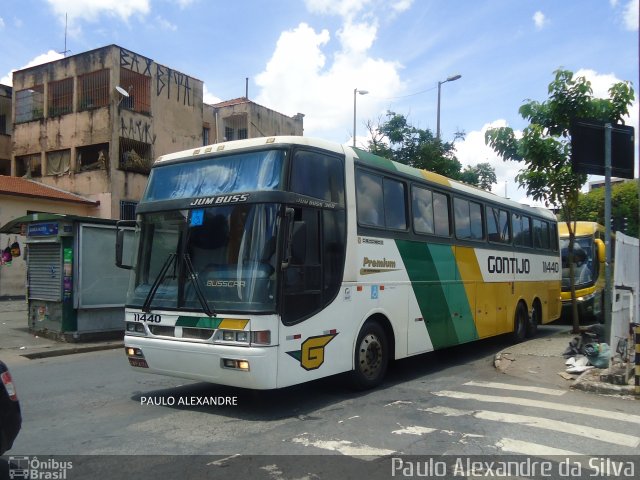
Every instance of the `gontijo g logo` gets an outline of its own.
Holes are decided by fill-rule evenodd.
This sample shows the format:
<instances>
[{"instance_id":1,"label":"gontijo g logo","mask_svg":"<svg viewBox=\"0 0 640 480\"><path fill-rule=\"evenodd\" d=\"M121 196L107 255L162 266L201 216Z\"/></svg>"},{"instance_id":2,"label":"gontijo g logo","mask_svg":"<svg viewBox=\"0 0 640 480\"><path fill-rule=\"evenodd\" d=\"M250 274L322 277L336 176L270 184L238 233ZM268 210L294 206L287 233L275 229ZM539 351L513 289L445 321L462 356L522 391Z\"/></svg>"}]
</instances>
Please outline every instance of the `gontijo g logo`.
<instances>
[{"instance_id":1,"label":"gontijo g logo","mask_svg":"<svg viewBox=\"0 0 640 480\"><path fill-rule=\"evenodd\" d=\"M287 354L299 361L301 366L306 370L314 370L320 367L324 362L325 346L339 333L331 333L331 334L309 337L301 344L301 350L288 352Z\"/></svg>"}]
</instances>

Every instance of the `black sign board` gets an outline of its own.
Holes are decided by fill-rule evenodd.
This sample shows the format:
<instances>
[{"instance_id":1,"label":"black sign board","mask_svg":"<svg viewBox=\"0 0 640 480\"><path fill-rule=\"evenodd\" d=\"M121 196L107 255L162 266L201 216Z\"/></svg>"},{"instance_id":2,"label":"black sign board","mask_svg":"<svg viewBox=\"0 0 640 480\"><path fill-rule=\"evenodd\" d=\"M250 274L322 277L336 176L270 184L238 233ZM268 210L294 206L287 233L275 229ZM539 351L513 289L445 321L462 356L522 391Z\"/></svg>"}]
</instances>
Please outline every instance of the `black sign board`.
<instances>
[{"instance_id":1,"label":"black sign board","mask_svg":"<svg viewBox=\"0 0 640 480\"><path fill-rule=\"evenodd\" d=\"M604 122L585 120L575 120L570 127L572 153L571 158L573 172L605 176L605 133ZM634 179L634 128L630 126L613 124L611 135L611 153L612 177Z\"/></svg>"}]
</instances>

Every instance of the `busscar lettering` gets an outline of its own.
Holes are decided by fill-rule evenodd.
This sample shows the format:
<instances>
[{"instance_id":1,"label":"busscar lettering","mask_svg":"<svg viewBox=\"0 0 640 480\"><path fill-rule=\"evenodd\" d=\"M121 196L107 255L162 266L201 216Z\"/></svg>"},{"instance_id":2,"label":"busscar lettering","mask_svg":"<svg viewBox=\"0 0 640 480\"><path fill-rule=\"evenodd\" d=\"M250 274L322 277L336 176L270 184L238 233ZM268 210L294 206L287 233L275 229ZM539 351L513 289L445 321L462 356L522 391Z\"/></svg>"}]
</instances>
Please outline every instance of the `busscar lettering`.
<instances>
[{"instance_id":1,"label":"busscar lettering","mask_svg":"<svg viewBox=\"0 0 640 480\"><path fill-rule=\"evenodd\" d=\"M225 287L229 288L236 287L246 287L246 281L238 281L212 280L208 280L206 284L207 287L220 287L224 288Z\"/></svg>"},{"instance_id":2,"label":"busscar lettering","mask_svg":"<svg viewBox=\"0 0 640 480\"><path fill-rule=\"evenodd\" d=\"M219 205L233 203L237 203L246 202L249 198L250 194L236 194L232 195L225 195L221 196L200 198L193 200L190 204L190 206L202 206Z\"/></svg>"},{"instance_id":3,"label":"busscar lettering","mask_svg":"<svg viewBox=\"0 0 640 480\"><path fill-rule=\"evenodd\" d=\"M507 257L489 256L487 260L488 273L507 274L530 274L530 259L513 257Z\"/></svg>"}]
</instances>

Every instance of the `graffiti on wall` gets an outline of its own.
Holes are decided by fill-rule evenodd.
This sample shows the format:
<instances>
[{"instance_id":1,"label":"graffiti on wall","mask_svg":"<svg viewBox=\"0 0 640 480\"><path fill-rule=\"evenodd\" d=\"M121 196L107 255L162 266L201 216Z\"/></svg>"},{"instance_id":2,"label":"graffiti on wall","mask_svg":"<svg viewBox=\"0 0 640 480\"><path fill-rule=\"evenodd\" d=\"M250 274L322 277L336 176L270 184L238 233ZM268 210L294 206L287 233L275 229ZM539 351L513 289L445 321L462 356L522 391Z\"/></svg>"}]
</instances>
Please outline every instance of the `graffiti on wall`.
<instances>
[{"instance_id":1,"label":"graffiti on wall","mask_svg":"<svg viewBox=\"0 0 640 480\"><path fill-rule=\"evenodd\" d=\"M124 118L121 117L121 130L120 137L138 141L149 144L154 144L156 137L152 132L152 125L148 122L140 120L134 121L133 118L129 118L129 124L127 125Z\"/></svg>"},{"instance_id":2,"label":"graffiti on wall","mask_svg":"<svg viewBox=\"0 0 640 480\"><path fill-rule=\"evenodd\" d=\"M122 48L120 50L120 67L125 68L137 73L150 77L155 77L156 82L156 96L165 95L167 99L175 98L178 103L182 102L183 105L191 106L191 88L190 77L182 73L160 65L155 63L155 76L154 73L154 64L153 60L147 58Z\"/></svg>"}]
</instances>

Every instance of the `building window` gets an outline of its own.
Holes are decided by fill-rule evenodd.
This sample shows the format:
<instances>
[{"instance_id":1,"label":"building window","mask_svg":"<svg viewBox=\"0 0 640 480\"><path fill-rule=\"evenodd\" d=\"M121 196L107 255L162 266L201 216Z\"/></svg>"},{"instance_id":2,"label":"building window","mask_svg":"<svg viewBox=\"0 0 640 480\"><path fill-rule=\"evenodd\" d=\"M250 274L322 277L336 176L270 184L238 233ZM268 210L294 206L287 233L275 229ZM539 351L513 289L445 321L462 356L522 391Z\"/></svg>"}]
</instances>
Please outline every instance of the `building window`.
<instances>
[{"instance_id":1,"label":"building window","mask_svg":"<svg viewBox=\"0 0 640 480\"><path fill-rule=\"evenodd\" d=\"M15 107L16 115L16 123L21 123L44 118L44 88L42 84L28 89L22 90L16 92L16 103Z\"/></svg>"},{"instance_id":2,"label":"building window","mask_svg":"<svg viewBox=\"0 0 640 480\"><path fill-rule=\"evenodd\" d=\"M104 69L98 71L79 76L78 79L78 110L81 111L96 108L105 107L109 105L109 69Z\"/></svg>"},{"instance_id":3,"label":"building window","mask_svg":"<svg viewBox=\"0 0 640 480\"><path fill-rule=\"evenodd\" d=\"M203 139L203 146L209 145L210 141L209 137L210 131L211 130L207 127L203 127L203 133L202 131Z\"/></svg>"},{"instance_id":4,"label":"building window","mask_svg":"<svg viewBox=\"0 0 640 480\"><path fill-rule=\"evenodd\" d=\"M16 156L16 175L20 177L30 178L35 177L42 177L41 158L40 152L35 154L28 155L22 156Z\"/></svg>"},{"instance_id":5,"label":"building window","mask_svg":"<svg viewBox=\"0 0 640 480\"><path fill-rule=\"evenodd\" d=\"M10 95L8 98L0 96L0 134L11 135L12 131L11 112L12 101Z\"/></svg>"},{"instance_id":6,"label":"building window","mask_svg":"<svg viewBox=\"0 0 640 480\"><path fill-rule=\"evenodd\" d=\"M79 171L83 171L101 169L108 169L109 161L109 144L106 143L92 145L79 147L76 148L77 159L76 168Z\"/></svg>"},{"instance_id":7,"label":"building window","mask_svg":"<svg viewBox=\"0 0 640 480\"><path fill-rule=\"evenodd\" d=\"M229 127L225 127L225 131L224 140L227 141L234 140L234 132L233 128Z\"/></svg>"},{"instance_id":8,"label":"building window","mask_svg":"<svg viewBox=\"0 0 640 480\"><path fill-rule=\"evenodd\" d=\"M67 150L62 150L47 152L46 155L47 160L46 165L46 175L61 175L70 172L70 161L71 157L70 150L66 149Z\"/></svg>"},{"instance_id":9,"label":"building window","mask_svg":"<svg viewBox=\"0 0 640 480\"><path fill-rule=\"evenodd\" d=\"M238 131L237 138L238 140L243 139L247 139L248 137L248 129L246 128L239 128Z\"/></svg>"},{"instance_id":10,"label":"building window","mask_svg":"<svg viewBox=\"0 0 640 480\"><path fill-rule=\"evenodd\" d=\"M151 144L120 137L119 156L119 164L118 168L122 170L135 172L145 174L149 174L153 160L153 154Z\"/></svg>"},{"instance_id":11,"label":"building window","mask_svg":"<svg viewBox=\"0 0 640 480\"><path fill-rule=\"evenodd\" d=\"M66 114L72 112L73 106L73 78L69 78L62 80L48 83L48 107L47 116L52 117Z\"/></svg>"},{"instance_id":12,"label":"building window","mask_svg":"<svg viewBox=\"0 0 640 480\"><path fill-rule=\"evenodd\" d=\"M135 212L138 202L134 201L120 201L120 220L135 220Z\"/></svg>"},{"instance_id":13,"label":"building window","mask_svg":"<svg viewBox=\"0 0 640 480\"><path fill-rule=\"evenodd\" d=\"M151 96L151 78L128 69L120 68L120 86L127 90L129 96L122 99L121 107L135 112L147 114L151 112L150 102Z\"/></svg>"}]
</instances>

